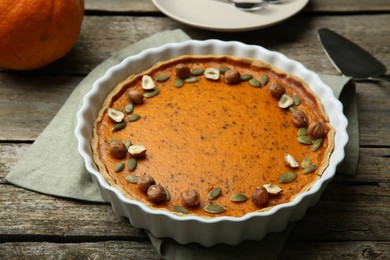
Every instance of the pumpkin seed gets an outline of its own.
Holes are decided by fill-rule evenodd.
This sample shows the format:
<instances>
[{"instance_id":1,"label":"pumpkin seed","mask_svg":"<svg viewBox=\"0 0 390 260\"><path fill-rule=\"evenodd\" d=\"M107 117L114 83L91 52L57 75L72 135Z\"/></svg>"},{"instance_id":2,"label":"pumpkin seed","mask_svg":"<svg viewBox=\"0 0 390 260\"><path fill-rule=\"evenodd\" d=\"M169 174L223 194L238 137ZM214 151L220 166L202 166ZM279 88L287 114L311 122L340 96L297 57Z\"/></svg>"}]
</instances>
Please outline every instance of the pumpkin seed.
<instances>
[{"instance_id":1,"label":"pumpkin seed","mask_svg":"<svg viewBox=\"0 0 390 260\"><path fill-rule=\"evenodd\" d=\"M247 81L253 78L254 77L250 74L244 74L240 76L240 80L243 81Z\"/></svg>"},{"instance_id":2,"label":"pumpkin seed","mask_svg":"<svg viewBox=\"0 0 390 260\"><path fill-rule=\"evenodd\" d=\"M311 145L313 142L312 138L309 136L298 136L298 138L297 138L300 143L308 145Z\"/></svg>"},{"instance_id":3,"label":"pumpkin seed","mask_svg":"<svg viewBox=\"0 0 390 260\"><path fill-rule=\"evenodd\" d=\"M301 165L303 168L307 168L310 164L311 166L311 162L310 158L306 157L302 160Z\"/></svg>"},{"instance_id":4,"label":"pumpkin seed","mask_svg":"<svg viewBox=\"0 0 390 260\"><path fill-rule=\"evenodd\" d=\"M231 69L228 67L221 67L219 68L218 69L221 74L223 74L227 71Z\"/></svg>"},{"instance_id":5,"label":"pumpkin seed","mask_svg":"<svg viewBox=\"0 0 390 260\"><path fill-rule=\"evenodd\" d=\"M231 201L236 202L243 202L249 199L248 198L248 197L243 194L233 194L230 198Z\"/></svg>"},{"instance_id":6,"label":"pumpkin seed","mask_svg":"<svg viewBox=\"0 0 390 260\"><path fill-rule=\"evenodd\" d=\"M309 166L304 168L302 172L303 174L307 174L312 172L316 170L317 169L317 165L311 164L313 165L309 165Z\"/></svg>"},{"instance_id":7,"label":"pumpkin seed","mask_svg":"<svg viewBox=\"0 0 390 260\"><path fill-rule=\"evenodd\" d=\"M129 140L125 142L126 151L127 149L128 151L128 149L131 145L132 144L131 140Z\"/></svg>"},{"instance_id":8,"label":"pumpkin seed","mask_svg":"<svg viewBox=\"0 0 390 260\"><path fill-rule=\"evenodd\" d=\"M292 112L296 110L296 108L292 106L291 106L290 105L289 110Z\"/></svg>"},{"instance_id":9,"label":"pumpkin seed","mask_svg":"<svg viewBox=\"0 0 390 260\"><path fill-rule=\"evenodd\" d=\"M128 116L128 121L132 122L135 121L136 121L142 117L138 114L133 114Z\"/></svg>"},{"instance_id":10,"label":"pumpkin seed","mask_svg":"<svg viewBox=\"0 0 390 260\"><path fill-rule=\"evenodd\" d=\"M128 102L130 103L127 103L125 107L125 111L126 113L131 114L133 112L134 108L134 104L132 102Z\"/></svg>"},{"instance_id":11,"label":"pumpkin seed","mask_svg":"<svg viewBox=\"0 0 390 260\"><path fill-rule=\"evenodd\" d=\"M262 74L261 77L260 82L262 86L263 84L263 86L267 84L268 82L268 76L266 74Z\"/></svg>"},{"instance_id":12,"label":"pumpkin seed","mask_svg":"<svg viewBox=\"0 0 390 260\"><path fill-rule=\"evenodd\" d=\"M126 122L122 122L117 124L112 128L112 131L117 131L125 127L126 126Z\"/></svg>"},{"instance_id":13,"label":"pumpkin seed","mask_svg":"<svg viewBox=\"0 0 390 260\"><path fill-rule=\"evenodd\" d=\"M195 69L191 69L190 72L191 75L196 76L202 75L204 73L204 69L200 68L193 68Z\"/></svg>"},{"instance_id":14,"label":"pumpkin seed","mask_svg":"<svg viewBox=\"0 0 390 260\"><path fill-rule=\"evenodd\" d=\"M168 189L166 188L164 188L166 195L165 201L166 199L166 201L170 201L171 199L171 195Z\"/></svg>"},{"instance_id":15,"label":"pumpkin seed","mask_svg":"<svg viewBox=\"0 0 390 260\"><path fill-rule=\"evenodd\" d=\"M301 101L300 97L296 94L294 94L293 97L293 101L294 105L298 106L301 102Z\"/></svg>"},{"instance_id":16,"label":"pumpkin seed","mask_svg":"<svg viewBox=\"0 0 390 260\"><path fill-rule=\"evenodd\" d=\"M176 206L173 206L172 210L175 212L183 214L189 214L189 211L185 208L184 207L175 205Z\"/></svg>"},{"instance_id":17,"label":"pumpkin seed","mask_svg":"<svg viewBox=\"0 0 390 260\"><path fill-rule=\"evenodd\" d=\"M115 138L111 138L106 141L110 143L113 142L123 142L119 139Z\"/></svg>"},{"instance_id":18,"label":"pumpkin seed","mask_svg":"<svg viewBox=\"0 0 390 260\"><path fill-rule=\"evenodd\" d=\"M248 81L251 86L257 88L261 87L261 85L260 81L259 81L255 79L251 79Z\"/></svg>"},{"instance_id":19,"label":"pumpkin seed","mask_svg":"<svg viewBox=\"0 0 390 260\"><path fill-rule=\"evenodd\" d=\"M143 89L148 91L149 90L153 90L155 88L155 84L152 78L148 75L144 75L142 78L142 87Z\"/></svg>"},{"instance_id":20,"label":"pumpkin seed","mask_svg":"<svg viewBox=\"0 0 390 260\"><path fill-rule=\"evenodd\" d=\"M115 172L119 172L123 170L125 166L125 165L124 161L121 162L115 165L114 170Z\"/></svg>"},{"instance_id":21,"label":"pumpkin seed","mask_svg":"<svg viewBox=\"0 0 390 260\"><path fill-rule=\"evenodd\" d=\"M178 79L175 79L174 84L175 87L179 88L183 86L184 84L184 80L180 78L176 78Z\"/></svg>"},{"instance_id":22,"label":"pumpkin seed","mask_svg":"<svg viewBox=\"0 0 390 260\"><path fill-rule=\"evenodd\" d=\"M114 121L118 123L122 121L124 117L124 113L121 111L117 109L112 108L108 108L107 113L108 116Z\"/></svg>"},{"instance_id":23,"label":"pumpkin seed","mask_svg":"<svg viewBox=\"0 0 390 260\"><path fill-rule=\"evenodd\" d=\"M312 151L316 151L322 146L323 140L322 138L318 138L320 139L315 139L317 140L313 141L313 143L312 148L311 146Z\"/></svg>"},{"instance_id":24,"label":"pumpkin seed","mask_svg":"<svg viewBox=\"0 0 390 260\"><path fill-rule=\"evenodd\" d=\"M134 171L136 169L137 165L137 159L135 158L130 158L128 161L127 167L129 171Z\"/></svg>"},{"instance_id":25,"label":"pumpkin seed","mask_svg":"<svg viewBox=\"0 0 390 260\"><path fill-rule=\"evenodd\" d=\"M219 188L215 188L209 192L208 197L208 199L212 200L215 199L221 195L222 189L218 187Z\"/></svg>"},{"instance_id":26,"label":"pumpkin seed","mask_svg":"<svg viewBox=\"0 0 390 260\"><path fill-rule=\"evenodd\" d=\"M159 91L159 90L160 89L156 88L151 91L146 92L142 95L146 98L151 98L157 95L158 95Z\"/></svg>"},{"instance_id":27,"label":"pumpkin seed","mask_svg":"<svg viewBox=\"0 0 390 260\"><path fill-rule=\"evenodd\" d=\"M279 177L279 182L282 183L289 183L295 180L297 176L298 175L294 172L286 172L282 174Z\"/></svg>"},{"instance_id":28,"label":"pumpkin seed","mask_svg":"<svg viewBox=\"0 0 390 260\"><path fill-rule=\"evenodd\" d=\"M299 128L298 132L298 136L307 136L308 134L308 128L304 127L300 128Z\"/></svg>"},{"instance_id":29,"label":"pumpkin seed","mask_svg":"<svg viewBox=\"0 0 390 260\"><path fill-rule=\"evenodd\" d=\"M126 180L131 183L135 184L139 181L138 180L139 177L133 174L128 175L126 176Z\"/></svg>"},{"instance_id":30,"label":"pumpkin seed","mask_svg":"<svg viewBox=\"0 0 390 260\"><path fill-rule=\"evenodd\" d=\"M167 74L160 74L156 77L156 81L159 82L164 82L169 79L169 75Z\"/></svg>"},{"instance_id":31,"label":"pumpkin seed","mask_svg":"<svg viewBox=\"0 0 390 260\"><path fill-rule=\"evenodd\" d=\"M194 83L198 81L199 79L199 78L194 76L192 77L191 77L184 79L184 82L189 83Z\"/></svg>"},{"instance_id":32,"label":"pumpkin seed","mask_svg":"<svg viewBox=\"0 0 390 260\"><path fill-rule=\"evenodd\" d=\"M209 213L216 214L224 212L226 209L225 207L220 205L214 204L210 202L204 207L204 210Z\"/></svg>"}]
</instances>

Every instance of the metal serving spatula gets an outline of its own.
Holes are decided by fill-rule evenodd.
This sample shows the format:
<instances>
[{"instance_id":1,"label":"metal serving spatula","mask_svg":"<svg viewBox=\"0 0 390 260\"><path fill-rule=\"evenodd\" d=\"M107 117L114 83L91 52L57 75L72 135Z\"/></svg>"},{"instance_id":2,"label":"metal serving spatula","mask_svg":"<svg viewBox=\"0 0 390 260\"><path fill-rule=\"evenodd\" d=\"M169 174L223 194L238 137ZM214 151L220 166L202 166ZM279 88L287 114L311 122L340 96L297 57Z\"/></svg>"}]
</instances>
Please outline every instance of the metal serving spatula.
<instances>
[{"instance_id":1,"label":"metal serving spatula","mask_svg":"<svg viewBox=\"0 0 390 260\"><path fill-rule=\"evenodd\" d=\"M318 31L318 35L325 51L330 59L338 70L344 75L352 78L356 81L364 81L371 80L376 81L381 80L390 81L390 75L384 75L386 71L386 67L379 61L369 53L349 40L338 34L326 28L323 28Z\"/></svg>"}]
</instances>

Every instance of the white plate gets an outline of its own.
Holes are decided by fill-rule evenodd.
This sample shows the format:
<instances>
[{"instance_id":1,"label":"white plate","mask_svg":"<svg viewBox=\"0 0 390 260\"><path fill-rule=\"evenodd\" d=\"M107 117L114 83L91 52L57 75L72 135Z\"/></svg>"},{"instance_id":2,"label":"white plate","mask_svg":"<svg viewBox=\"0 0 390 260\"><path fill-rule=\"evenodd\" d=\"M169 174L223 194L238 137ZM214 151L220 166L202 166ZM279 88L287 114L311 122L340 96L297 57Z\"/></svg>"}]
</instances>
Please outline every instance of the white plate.
<instances>
[{"instance_id":1,"label":"white plate","mask_svg":"<svg viewBox=\"0 0 390 260\"><path fill-rule=\"evenodd\" d=\"M173 19L185 24L199 28L207 29L217 31L245 31L259 29L273 25L285 20L299 12L308 2L308 0L289 0L281 4L269 4L263 9L253 12L247 12L239 10L229 3L216 0L152 0L155 6L165 14Z\"/></svg>"},{"instance_id":2,"label":"white plate","mask_svg":"<svg viewBox=\"0 0 390 260\"><path fill-rule=\"evenodd\" d=\"M269 51L259 46L249 45L238 42L225 42L217 40L197 41L192 40L183 42L167 44L156 48L148 49L136 55L128 57L118 64L108 69L104 76L94 82L92 88L83 99L83 104L77 115L77 126L75 130L75 134L78 140L78 149L85 162L86 169L90 172L92 178L99 186L102 197L111 204L115 212L122 216L126 216L134 227L148 229L155 237L170 237L182 244L194 242L207 246L223 243L231 245L236 245L245 240L261 240L267 233L281 231L291 222L302 218L309 207L314 205L329 182L335 175L336 167L344 157L344 148L349 139L346 130L348 122L343 113L342 104L335 97L330 87L324 84L317 74L305 68L301 63L292 60L280 53ZM139 73L158 62L185 55L207 55L229 55L259 59L271 64L288 73L295 75L303 80L321 100L328 115L330 122L336 129L335 140L335 147L330 159L329 165L321 177L313 185L309 191L301 193L290 202L277 205L264 212L259 211L250 213L238 218L225 216L210 218L206 218L194 215L178 216L166 210L153 209L138 201L128 199L119 189L109 185L105 178L99 172L92 158L91 142L93 135L93 125L100 109L109 92L121 81L130 75Z\"/></svg>"}]
</instances>

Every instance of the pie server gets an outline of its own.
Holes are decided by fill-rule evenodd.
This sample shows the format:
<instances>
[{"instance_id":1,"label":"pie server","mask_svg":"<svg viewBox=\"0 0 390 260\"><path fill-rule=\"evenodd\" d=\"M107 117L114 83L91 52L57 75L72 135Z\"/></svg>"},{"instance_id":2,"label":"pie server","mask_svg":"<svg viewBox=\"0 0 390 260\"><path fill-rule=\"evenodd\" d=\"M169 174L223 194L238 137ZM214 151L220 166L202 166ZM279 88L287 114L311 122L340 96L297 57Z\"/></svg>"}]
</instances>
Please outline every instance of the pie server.
<instances>
[{"instance_id":1,"label":"pie server","mask_svg":"<svg viewBox=\"0 0 390 260\"><path fill-rule=\"evenodd\" d=\"M337 69L344 75L352 78L356 81L375 80L373 81L383 80L390 81L390 75L384 75L386 71L386 67L379 61L369 53L354 43L340 35L326 28L323 28L318 31L318 35L322 45L326 53Z\"/></svg>"}]
</instances>

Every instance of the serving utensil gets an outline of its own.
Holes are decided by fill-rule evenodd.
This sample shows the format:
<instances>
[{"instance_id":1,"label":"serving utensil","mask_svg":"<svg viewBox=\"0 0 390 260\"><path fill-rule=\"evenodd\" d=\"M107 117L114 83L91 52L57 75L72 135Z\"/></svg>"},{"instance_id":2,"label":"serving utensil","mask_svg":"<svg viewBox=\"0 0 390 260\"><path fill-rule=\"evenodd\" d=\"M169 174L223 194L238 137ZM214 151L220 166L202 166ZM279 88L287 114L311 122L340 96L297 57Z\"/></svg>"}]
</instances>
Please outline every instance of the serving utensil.
<instances>
[{"instance_id":1,"label":"serving utensil","mask_svg":"<svg viewBox=\"0 0 390 260\"><path fill-rule=\"evenodd\" d=\"M326 28L323 28L318 31L318 35L325 52L338 70L344 75L352 78L356 81L365 81L369 80L374 81L384 80L390 82L390 75L384 75L386 71L386 67L378 60L365 50L349 40L333 31Z\"/></svg>"}]
</instances>

